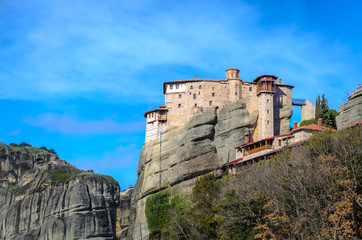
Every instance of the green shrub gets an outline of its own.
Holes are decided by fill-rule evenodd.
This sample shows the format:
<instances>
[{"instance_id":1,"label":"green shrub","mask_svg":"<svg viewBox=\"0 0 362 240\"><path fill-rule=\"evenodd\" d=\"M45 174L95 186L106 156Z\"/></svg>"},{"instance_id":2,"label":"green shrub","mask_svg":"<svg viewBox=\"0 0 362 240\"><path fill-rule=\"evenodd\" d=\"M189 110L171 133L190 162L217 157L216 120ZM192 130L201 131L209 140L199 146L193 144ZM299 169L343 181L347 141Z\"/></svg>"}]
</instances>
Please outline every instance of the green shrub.
<instances>
[{"instance_id":1,"label":"green shrub","mask_svg":"<svg viewBox=\"0 0 362 240\"><path fill-rule=\"evenodd\" d=\"M305 120L301 121L299 127L311 125L309 124L316 124L317 123L315 119L313 118L314 119Z\"/></svg>"},{"instance_id":2,"label":"green shrub","mask_svg":"<svg viewBox=\"0 0 362 240\"><path fill-rule=\"evenodd\" d=\"M147 198L146 203L146 207L145 211L147 219L148 227L150 231L150 236L157 236L156 232L164 230L167 226L170 221L170 218L169 211L171 207L170 200L170 193L168 190L164 190L160 192L155 194L154 194Z\"/></svg>"}]
</instances>

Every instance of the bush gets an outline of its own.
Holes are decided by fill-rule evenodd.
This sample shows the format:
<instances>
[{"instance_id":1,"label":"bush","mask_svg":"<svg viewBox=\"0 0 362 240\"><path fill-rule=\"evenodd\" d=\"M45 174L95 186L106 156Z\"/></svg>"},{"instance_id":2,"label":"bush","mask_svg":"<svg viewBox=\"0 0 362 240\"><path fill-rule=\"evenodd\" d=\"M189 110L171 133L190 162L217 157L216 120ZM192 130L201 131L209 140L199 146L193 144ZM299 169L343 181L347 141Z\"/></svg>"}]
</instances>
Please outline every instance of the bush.
<instances>
[{"instance_id":1,"label":"bush","mask_svg":"<svg viewBox=\"0 0 362 240\"><path fill-rule=\"evenodd\" d=\"M19 146L22 147L33 147L31 145L25 142L22 142L22 144L21 142Z\"/></svg>"},{"instance_id":2,"label":"bush","mask_svg":"<svg viewBox=\"0 0 362 240\"><path fill-rule=\"evenodd\" d=\"M314 119L310 119L308 120L304 120L300 122L299 127L306 126L313 124L317 124L317 121Z\"/></svg>"},{"instance_id":3,"label":"bush","mask_svg":"<svg viewBox=\"0 0 362 240\"><path fill-rule=\"evenodd\" d=\"M171 209L170 200L170 193L167 189L162 191L154 194L148 197L146 201L146 207L145 211L149 230L150 230L150 237L151 235L152 234L156 234L156 232L164 230L167 226L171 219L169 213L170 207Z\"/></svg>"}]
</instances>

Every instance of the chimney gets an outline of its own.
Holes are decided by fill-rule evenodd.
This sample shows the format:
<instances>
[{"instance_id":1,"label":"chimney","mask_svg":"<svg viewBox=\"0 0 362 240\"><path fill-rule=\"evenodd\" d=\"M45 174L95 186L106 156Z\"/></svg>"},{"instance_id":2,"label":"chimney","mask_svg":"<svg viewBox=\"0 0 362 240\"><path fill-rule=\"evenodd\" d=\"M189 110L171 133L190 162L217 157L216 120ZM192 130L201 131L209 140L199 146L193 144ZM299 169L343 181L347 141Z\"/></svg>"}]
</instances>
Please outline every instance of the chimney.
<instances>
[{"instance_id":1,"label":"chimney","mask_svg":"<svg viewBox=\"0 0 362 240\"><path fill-rule=\"evenodd\" d=\"M294 121L293 124L293 130L297 129L298 127L297 121Z\"/></svg>"},{"instance_id":2,"label":"chimney","mask_svg":"<svg viewBox=\"0 0 362 240\"><path fill-rule=\"evenodd\" d=\"M318 130L321 130L322 128L322 119L319 118L318 121Z\"/></svg>"},{"instance_id":3,"label":"chimney","mask_svg":"<svg viewBox=\"0 0 362 240\"><path fill-rule=\"evenodd\" d=\"M282 79L280 78L278 78L278 84L282 84Z\"/></svg>"},{"instance_id":4,"label":"chimney","mask_svg":"<svg viewBox=\"0 0 362 240\"><path fill-rule=\"evenodd\" d=\"M195 79L197 79L197 75L195 75Z\"/></svg>"},{"instance_id":5,"label":"chimney","mask_svg":"<svg viewBox=\"0 0 362 240\"><path fill-rule=\"evenodd\" d=\"M245 136L245 144L249 143L249 135L247 133Z\"/></svg>"}]
</instances>

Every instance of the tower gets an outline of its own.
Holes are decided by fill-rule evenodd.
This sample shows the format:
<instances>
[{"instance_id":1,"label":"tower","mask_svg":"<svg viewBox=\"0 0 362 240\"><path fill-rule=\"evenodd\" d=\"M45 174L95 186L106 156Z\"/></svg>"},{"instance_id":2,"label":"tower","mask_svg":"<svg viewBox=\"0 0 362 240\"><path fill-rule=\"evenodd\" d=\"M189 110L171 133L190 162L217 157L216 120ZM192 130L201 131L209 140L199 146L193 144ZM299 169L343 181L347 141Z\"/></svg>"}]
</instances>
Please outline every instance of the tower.
<instances>
[{"instance_id":1,"label":"tower","mask_svg":"<svg viewBox=\"0 0 362 240\"><path fill-rule=\"evenodd\" d=\"M152 110L145 113L144 116L146 119L146 137L145 142L148 142L158 138L160 133L164 128L166 125L167 117L167 113L168 109L164 106L159 106L159 108L157 109Z\"/></svg>"},{"instance_id":2,"label":"tower","mask_svg":"<svg viewBox=\"0 0 362 240\"><path fill-rule=\"evenodd\" d=\"M239 75L239 70L235 68L230 68L226 70L226 79L228 80L229 88L229 100L232 102L239 100L241 97L241 89Z\"/></svg>"},{"instance_id":3,"label":"tower","mask_svg":"<svg viewBox=\"0 0 362 240\"><path fill-rule=\"evenodd\" d=\"M256 92L258 97L259 105L259 116L258 120L259 136L259 140L262 139L274 136L274 103L273 99L276 91L275 81L278 77L271 75L261 75L254 80L257 86L257 90Z\"/></svg>"}]
</instances>

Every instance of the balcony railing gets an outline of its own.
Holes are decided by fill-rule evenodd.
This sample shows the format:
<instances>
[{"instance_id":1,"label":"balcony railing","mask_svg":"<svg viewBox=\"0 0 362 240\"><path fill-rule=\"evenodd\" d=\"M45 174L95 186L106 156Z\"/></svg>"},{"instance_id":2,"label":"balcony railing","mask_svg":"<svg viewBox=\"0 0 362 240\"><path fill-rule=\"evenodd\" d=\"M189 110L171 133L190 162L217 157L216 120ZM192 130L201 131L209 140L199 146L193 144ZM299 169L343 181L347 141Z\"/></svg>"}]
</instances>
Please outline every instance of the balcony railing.
<instances>
[{"instance_id":1,"label":"balcony railing","mask_svg":"<svg viewBox=\"0 0 362 240\"><path fill-rule=\"evenodd\" d=\"M263 145L259 147L246 151L245 150L244 156L245 156L261 151L267 149L271 149L274 147L270 144L266 144L268 145Z\"/></svg>"},{"instance_id":2,"label":"balcony railing","mask_svg":"<svg viewBox=\"0 0 362 240\"><path fill-rule=\"evenodd\" d=\"M263 85L258 83L257 86L257 93L259 93L261 91L271 91L275 92L276 91L276 87L275 85L263 84Z\"/></svg>"},{"instance_id":3,"label":"balcony railing","mask_svg":"<svg viewBox=\"0 0 362 240\"><path fill-rule=\"evenodd\" d=\"M159 120L167 120L167 116L165 115L159 115Z\"/></svg>"}]
</instances>

